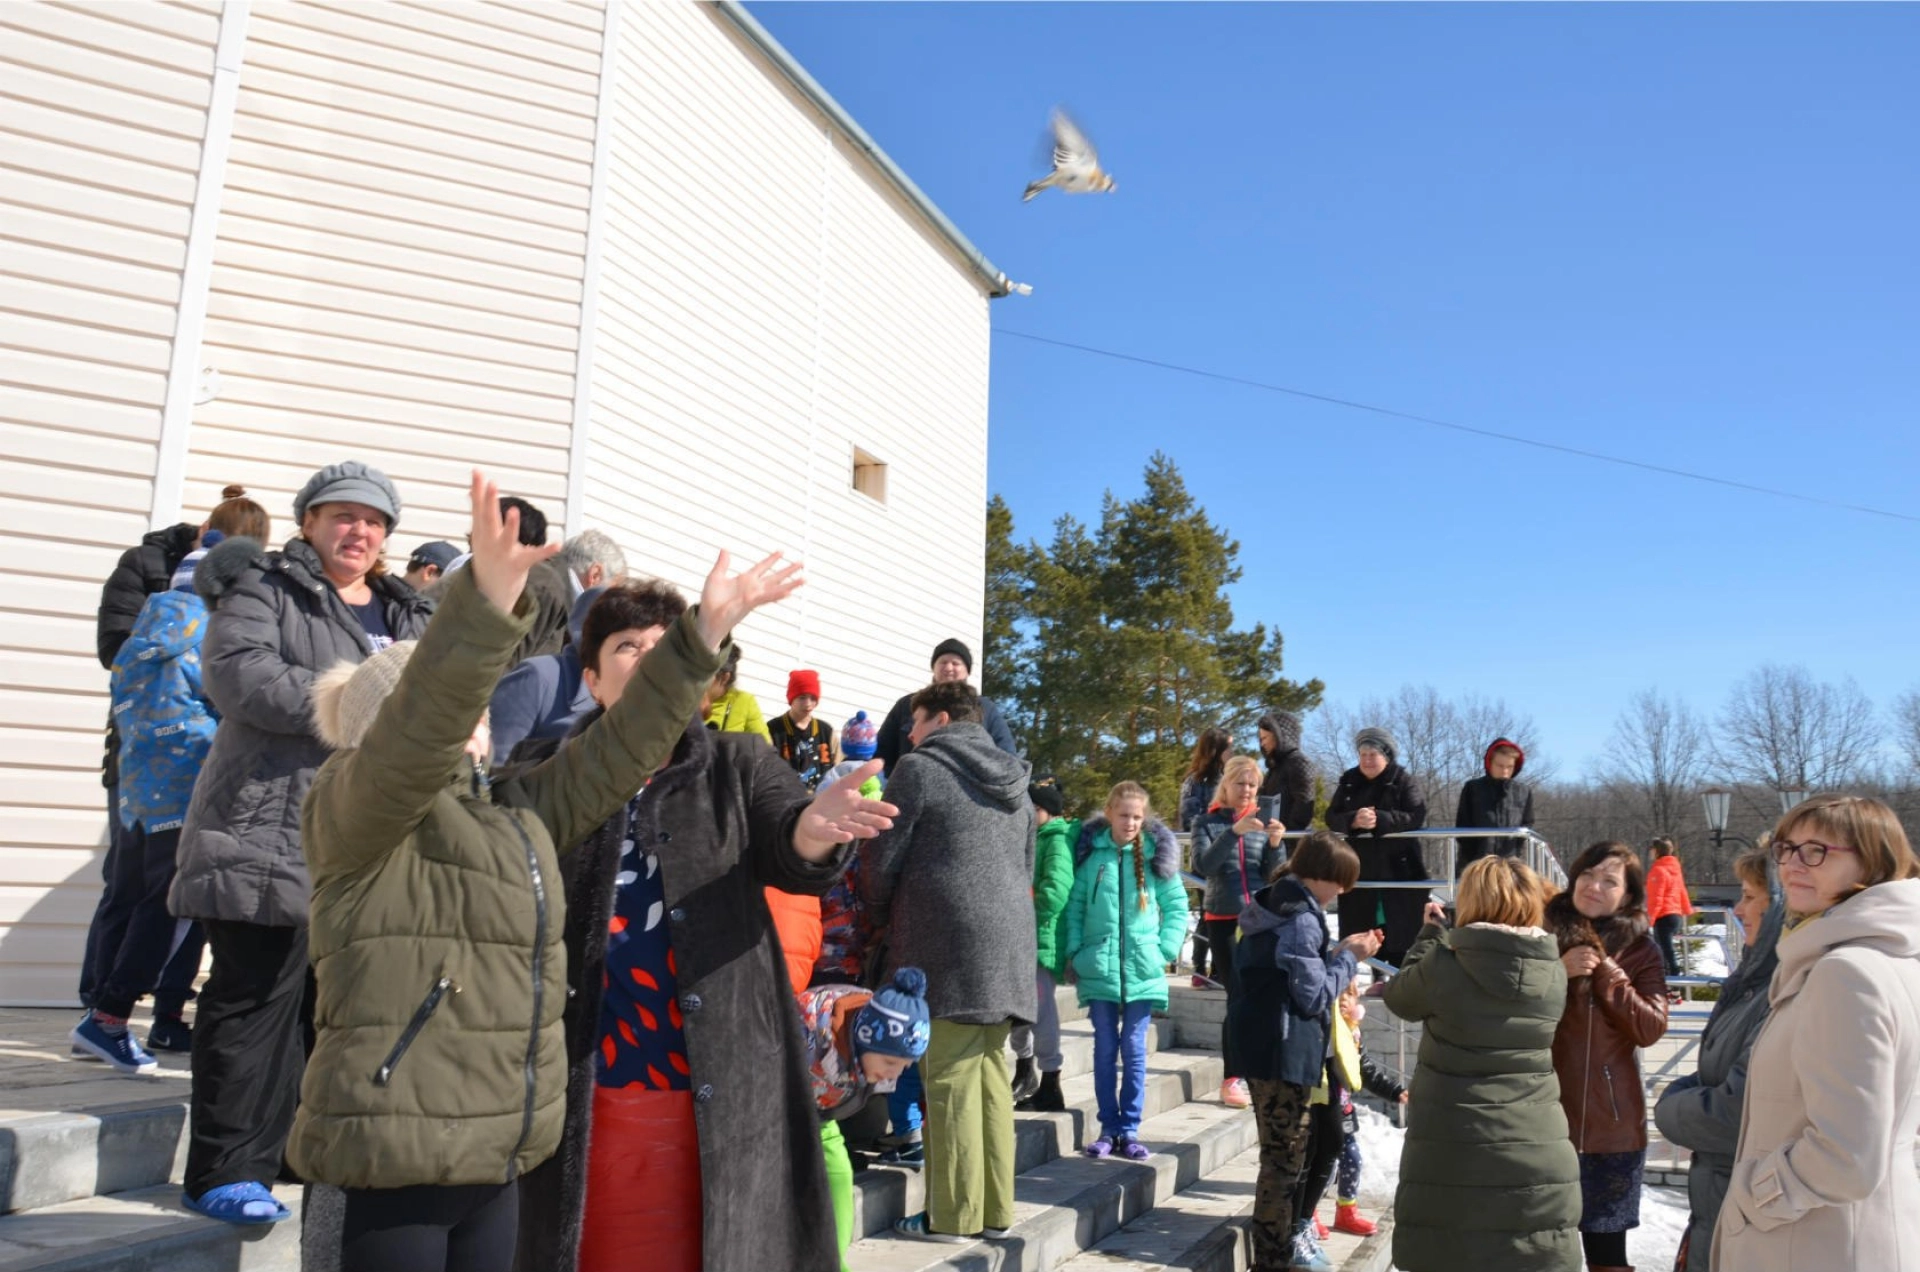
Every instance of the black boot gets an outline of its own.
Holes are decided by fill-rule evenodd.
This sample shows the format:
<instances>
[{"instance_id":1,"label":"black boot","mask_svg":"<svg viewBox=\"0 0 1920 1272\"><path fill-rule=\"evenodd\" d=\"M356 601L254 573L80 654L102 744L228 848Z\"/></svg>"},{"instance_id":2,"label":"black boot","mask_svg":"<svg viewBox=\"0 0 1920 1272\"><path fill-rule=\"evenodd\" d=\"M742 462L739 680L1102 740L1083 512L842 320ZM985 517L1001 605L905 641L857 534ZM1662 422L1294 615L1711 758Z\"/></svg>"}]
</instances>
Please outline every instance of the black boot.
<instances>
[{"instance_id":1,"label":"black boot","mask_svg":"<svg viewBox=\"0 0 1920 1272\"><path fill-rule=\"evenodd\" d=\"M1032 1056L1017 1057L1011 1083L1013 1100L1017 1106L1031 1100L1040 1087L1040 1078Z\"/></svg>"},{"instance_id":2,"label":"black boot","mask_svg":"<svg viewBox=\"0 0 1920 1272\"><path fill-rule=\"evenodd\" d=\"M1060 1076L1057 1071L1040 1073L1038 1087L1032 1097L1017 1105L1017 1110L1025 1112L1064 1112L1066 1108L1060 1085Z\"/></svg>"}]
</instances>

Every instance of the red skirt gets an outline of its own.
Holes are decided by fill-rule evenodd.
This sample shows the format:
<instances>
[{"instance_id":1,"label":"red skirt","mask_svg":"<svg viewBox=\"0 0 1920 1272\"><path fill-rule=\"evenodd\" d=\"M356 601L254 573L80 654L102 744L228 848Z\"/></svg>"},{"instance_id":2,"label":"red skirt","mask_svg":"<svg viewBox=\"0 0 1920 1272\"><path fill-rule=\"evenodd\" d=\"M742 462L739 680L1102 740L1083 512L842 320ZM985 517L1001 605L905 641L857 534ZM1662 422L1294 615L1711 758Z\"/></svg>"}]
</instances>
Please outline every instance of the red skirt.
<instances>
[{"instance_id":1,"label":"red skirt","mask_svg":"<svg viewBox=\"0 0 1920 1272\"><path fill-rule=\"evenodd\" d=\"M698 1139L691 1092L595 1086L585 1208L579 1255L579 1272L624 1272L642 1264L652 1272L702 1272L702 1194Z\"/></svg>"}]
</instances>

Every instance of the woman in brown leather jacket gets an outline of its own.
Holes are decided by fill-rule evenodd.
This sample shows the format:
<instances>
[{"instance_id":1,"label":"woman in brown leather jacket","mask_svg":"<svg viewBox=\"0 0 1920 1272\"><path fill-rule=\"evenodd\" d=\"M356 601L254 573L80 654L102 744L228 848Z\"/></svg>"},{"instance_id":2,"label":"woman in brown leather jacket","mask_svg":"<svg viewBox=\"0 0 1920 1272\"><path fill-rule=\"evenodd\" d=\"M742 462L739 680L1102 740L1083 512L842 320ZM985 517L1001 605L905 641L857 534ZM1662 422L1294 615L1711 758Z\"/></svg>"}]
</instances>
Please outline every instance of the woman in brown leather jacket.
<instances>
[{"instance_id":1,"label":"woman in brown leather jacket","mask_svg":"<svg viewBox=\"0 0 1920 1272\"><path fill-rule=\"evenodd\" d=\"M1648 928L1644 871L1635 852L1625 843L1606 841L1589 846L1570 866L1571 887L1548 903L1545 924L1558 940L1569 981L1566 1005L1553 1042L1553 1057L1572 1140L1580 1161L1582 1204L1580 1232L1591 1272L1631 1272L1626 1255L1626 1231L1637 1226L1647 1137L1643 1084L1635 1052L1660 1040L1667 1028L1664 964Z\"/></svg>"}]
</instances>

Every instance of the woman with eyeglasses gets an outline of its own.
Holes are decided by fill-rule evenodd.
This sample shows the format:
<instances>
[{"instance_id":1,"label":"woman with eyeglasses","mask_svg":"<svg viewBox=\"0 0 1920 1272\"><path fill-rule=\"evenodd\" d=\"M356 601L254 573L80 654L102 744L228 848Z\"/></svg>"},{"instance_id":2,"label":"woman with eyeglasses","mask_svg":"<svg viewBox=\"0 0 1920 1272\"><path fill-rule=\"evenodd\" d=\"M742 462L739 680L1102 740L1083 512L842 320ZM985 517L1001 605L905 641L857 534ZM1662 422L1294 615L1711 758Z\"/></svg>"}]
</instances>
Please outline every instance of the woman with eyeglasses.
<instances>
[{"instance_id":1,"label":"woman with eyeglasses","mask_svg":"<svg viewBox=\"0 0 1920 1272\"><path fill-rule=\"evenodd\" d=\"M1802 802L1783 817L1770 840L1790 918L1771 988L1772 1011L1755 1044L1748 1071L1743 1123L1727 1195L1714 1233L1712 1268L1725 1270L1858 1268L1892 1272L1920 1270L1920 1178L1914 1167L1920 1124L1920 864L1898 819L1885 803L1862 797L1820 796Z\"/></svg>"}]
</instances>

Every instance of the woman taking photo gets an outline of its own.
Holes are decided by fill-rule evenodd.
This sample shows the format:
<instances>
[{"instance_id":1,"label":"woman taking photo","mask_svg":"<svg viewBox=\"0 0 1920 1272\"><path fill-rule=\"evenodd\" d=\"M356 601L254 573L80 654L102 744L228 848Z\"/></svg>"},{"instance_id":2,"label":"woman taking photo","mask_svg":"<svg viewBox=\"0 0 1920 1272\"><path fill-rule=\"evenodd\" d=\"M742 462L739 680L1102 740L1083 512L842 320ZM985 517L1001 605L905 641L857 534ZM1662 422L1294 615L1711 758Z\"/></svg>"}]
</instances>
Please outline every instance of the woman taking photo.
<instances>
[{"instance_id":1,"label":"woman taking photo","mask_svg":"<svg viewBox=\"0 0 1920 1272\"><path fill-rule=\"evenodd\" d=\"M1635 1049L1653 1046L1667 1031L1667 1004L1662 959L1649 933L1645 904L1645 878L1637 854L1625 843L1604 840L1583 851L1568 868L1572 887L1551 900L1546 909L1546 925L1557 940L1568 981L1566 1005L1553 1042L1553 1056L1573 1145L1579 1156L1582 1207L1580 1225L1582 1243L1591 1272L1617 1272L1628 1267L1625 1233L1638 1225L1647 1136L1644 1087Z\"/></svg>"},{"instance_id":2,"label":"woman taking photo","mask_svg":"<svg viewBox=\"0 0 1920 1272\"><path fill-rule=\"evenodd\" d=\"M1462 875L1457 892L1457 929L1445 931L1443 906L1429 902L1425 925L1384 998L1396 1017L1424 1023L1396 1194L1393 1263L1405 1272L1579 1272L1580 1169L1560 1102L1551 1049L1568 990L1557 943L1542 927L1544 890L1534 873L1518 860L1495 856L1475 861Z\"/></svg>"},{"instance_id":3,"label":"woman taking photo","mask_svg":"<svg viewBox=\"0 0 1920 1272\"><path fill-rule=\"evenodd\" d=\"M1196 951L1211 947L1217 984L1228 993L1229 1012L1238 987L1234 961L1234 943L1239 917L1285 856L1279 822L1262 822L1257 801L1260 773L1254 758L1242 755L1228 759L1211 808L1193 824L1191 837L1193 870L1205 880L1202 920L1195 937ZM1246 1108L1250 1098L1244 1081L1230 1072L1221 1085L1221 1098L1229 1107ZM1196 952L1196 987L1214 987L1199 971L1200 958ZM1222 1018L1222 1051L1230 1052L1226 1037L1229 1022Z\"/></svg>"},{"instance_id":4,"label":"woman taking photo","mask_svg":"<svg viewBox=\"0 0 1920 1272\"><path fill-rule=\"evenodd\" d=\"M1725 1270L1850 1268L1905 1272L1920 1267L1920 1179L1913 1168L1920 1113L1920 864L1895 813L1876 799L1822 795L1803 802L1785 815L1770 840L1790 916L1771 990L1772 1011L1752 1050L1739 1145L1713 1242L1712 1268Z\"/></svg>"},{"instance_id":5,"label":"woman taking photo","mask_svg":"<svg viewBox=\"0 0 1920 1272\"><path fill-rule=\"evenodd\" d=\"M1655 1123L1665 1139L1692 1152L1688 1175L1689 1225L1675 1266L1676 1272L1702 1272L1709 1267L1713 1230L1726 1193L1738 1143L1750 1053L1769 1012L1769 987L1778 962L1777 946L1785 916L1783 894L1770 878L1769 855L1764 847L1743 852L1732 864L1741 886L1741 900L1733 909L1744 930L1752 935L1737 969L1720 985L1720 993L1699 1041L1697 1073L1670 1082L1655 1108Z\"/></svg>"}]
</instances>

